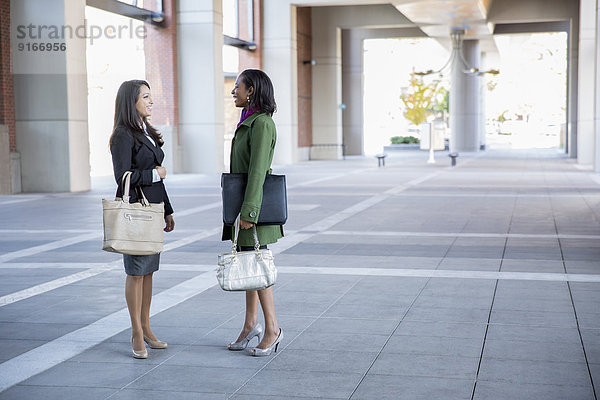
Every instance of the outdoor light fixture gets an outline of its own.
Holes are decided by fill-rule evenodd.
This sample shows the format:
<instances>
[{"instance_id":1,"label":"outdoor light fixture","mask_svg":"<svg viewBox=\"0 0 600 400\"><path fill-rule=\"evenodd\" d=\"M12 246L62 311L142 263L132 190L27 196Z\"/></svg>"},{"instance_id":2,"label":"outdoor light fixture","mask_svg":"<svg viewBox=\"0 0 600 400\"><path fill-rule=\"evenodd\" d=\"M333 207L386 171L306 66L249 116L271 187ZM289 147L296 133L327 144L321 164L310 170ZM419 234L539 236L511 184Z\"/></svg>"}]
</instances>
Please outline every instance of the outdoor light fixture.
<instances>
[{"instance_id":1,"label":"outdoor light fixture","mask_svg":"<svg viewBox=\"0 0 600 400\"><path fill-rule=\"evenodd\" d=\"M139 0L86 0L86 5L130 18L135 19L153 24L155 26L164 26L165 18L163 3L163 0L155 0L155 11L143 7L143 5Z\"/></svg>"},{"instance_id":2,"label":"outdoor light fixture","mask_svg":"<svg viewBox=\"0 0 600 400\"><path fill-rule=\"evenodd\" d=\"M254 51L258 48L257 47L256 43L247 41L237 38L232 37L227 35L224 35L224 44L245 50Z\"/></svg>"},{"instance_id":3,"label":"outdoor light fixture","mask_svg":"<svg viewBox=\"0 0 600 400\"><path fill-rule=\"evenodd\" d=\"M493 69L486 71L481 71L477 68L471 67L465 59L463 53L463 38L465 33L465 29L452 29L450 32L450 36L452 44L452 48L450 56L447 62L439 69L435 71L433 70L428 70L424 72L415 72L415 75L421 76L425 76L433 74L440 74L450 66L451 66L457 57L462 67L462 73L473 76L481 76L485 74L490 74L495 75L499 74L499 69Z\"/></svg>"},{"instance_id":4,"label":"outdoor light fixture","mask_svg":"<svg viewBox=\"0 0 600 400\"><path fill-rule=\"evenodd\" d=\"M316 65L316 61L311 59L312 60L303 60L302 63L304 65Z\"/></svg>"}]
</instances>

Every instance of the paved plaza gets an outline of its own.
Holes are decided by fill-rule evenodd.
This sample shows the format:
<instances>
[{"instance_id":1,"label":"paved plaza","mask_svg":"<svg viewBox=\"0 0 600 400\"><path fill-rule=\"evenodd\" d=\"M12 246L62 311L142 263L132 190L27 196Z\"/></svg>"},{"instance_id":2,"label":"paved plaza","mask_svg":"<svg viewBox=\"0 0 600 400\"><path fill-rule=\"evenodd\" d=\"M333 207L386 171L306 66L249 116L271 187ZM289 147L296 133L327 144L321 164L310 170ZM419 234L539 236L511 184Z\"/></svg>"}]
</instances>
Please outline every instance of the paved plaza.
<instances>
[{"instance_id":1,"label":"paved plaza","mask_svg":"<svg viewBox=\"0 0 600 400\"><path fill-rule=\"evenodd\" d=\"M165 182L175 209L175 230L167 235L160 271L155 274L151 324L157 337L170 343L167 350L149 350L148 360L135 360L131 355L129 322L124 295L124 274L120 255L101 251L101 199L114 197L114 182L108 178L95 179L92 192L76 194L26 194L0 197L0 399L303 399L364 399L591 400L600 395L600 178L554 150L492 150L479 154L462 154L453 169L445 152L437 152L437 164L427 164L427 152L411 151L391 153L381 169L374 158L350 158L338 161L316 161L275 168L273 172L287 174L289 210L284 239L271 246L280 275L275 288L276 311L285 337L275 357L259 358L227 350L226 344L236 338L243 322L245 294L222 292L215 277L217 254L229 251L228 243L220 241L221 223L219 175L172 175Z\"/></svg>"}]
</instances>

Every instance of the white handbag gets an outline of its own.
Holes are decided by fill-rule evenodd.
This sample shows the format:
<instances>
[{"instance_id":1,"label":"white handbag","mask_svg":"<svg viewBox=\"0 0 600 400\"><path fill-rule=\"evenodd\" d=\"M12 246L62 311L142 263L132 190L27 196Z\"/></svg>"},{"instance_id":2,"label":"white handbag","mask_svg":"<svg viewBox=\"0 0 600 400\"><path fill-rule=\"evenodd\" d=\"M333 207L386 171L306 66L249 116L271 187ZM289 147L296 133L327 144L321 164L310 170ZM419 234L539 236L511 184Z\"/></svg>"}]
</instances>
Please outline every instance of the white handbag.
<instances>
[{"instance_id":1,"label":"white handbag","mask_svg":"<svg viewBox=\"0 0 600 400\"><path fill-rule=\"evenodd\" d=\"M276 282L277 276L277 272L274 262L274 258L271 251L267 249L260 249L256 227L256 225L253 226L253 233L255 244L254 250L237 252L238 233L240 228L240 217L238 216L235 222L235 234L231 253L226 253L218 255L218 260L217 279L222 289L226 291L236 291L261 290L270 287Z\"/></svg>"},{"instance_id":2,"label":"white handbag","mask_svg":"<svg viewBox=\"0 0 600 400\"><path fill-rule=\"evenodd\" d=\"M113 252L131 255L149 255L163 252L164 204L165 203L152 204L148 202L142 190L140 201L135 203L129 203L130 182L131 170L124 173L122 181L124 185L122 199L109 200L103 199L103 225L104 231L103 250Z\"/></svg>"}]
</instances>

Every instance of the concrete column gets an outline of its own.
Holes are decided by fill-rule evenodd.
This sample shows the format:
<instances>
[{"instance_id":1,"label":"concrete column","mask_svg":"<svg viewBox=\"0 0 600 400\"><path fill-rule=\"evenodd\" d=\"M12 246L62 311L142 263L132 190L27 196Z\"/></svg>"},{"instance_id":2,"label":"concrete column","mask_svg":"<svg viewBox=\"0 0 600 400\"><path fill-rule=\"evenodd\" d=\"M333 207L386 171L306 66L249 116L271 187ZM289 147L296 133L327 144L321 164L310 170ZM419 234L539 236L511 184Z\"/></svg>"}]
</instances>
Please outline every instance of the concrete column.
<instances>
[{"instance_id":1,"label":"concrete column","mask_svg":"<svg viewBox=\"0 0 600 400\"><path fill-rule=\"evenodd\" d=\"M316 62L312 69L313 144L342 144L342 112L339 106L342 102L341 37L341 29L364 26L414 26L414 24L404 17L390 4L335 7L313 7L311 11L312 25L312 57ZM263 68L273 80L278 110L274 117L278 131L278 141L274 163L292 163L298 161L297 100L297 72L296 7L290 4L293 0L263 0ZM343 151L339 148L322 151L312 148L312 158L323 158L336 159L341 157ZM328 0L314 0L305 5L332 5Z\"/></svg>"},{"instance_id":2,"label":"concrete column","mask_svg":"<svg viewBox=\"0 0 600 400\"><path fill-rule=\"evenodd\" d=\"M343 29L342 34L342 101L346 108L342 111L343 119L343 142L346 147L346 155L363 155L365 138L364 125L364 83L363 79L364 67L364 39L419 37L425 36L420 29L412 27L398 27L396 28L385 28L367 29L358 28L352 29Z\"/></svg>"},{"instance_id":3,"label":"concrete column","mask_svg":"<svg viewBox=\"0 0 600 400\"><path fill-rule=\"evenodd\" d=\"M478 151L480 142L479 134L480 128L479 101L480 103L480 88L479 77L475 76L471 76L463 73L464 67L458 57L453 62L451 75L450 112L450 125L451 129L450 148L450 152L471 151ZM479 42L476 40L465 40L463 43L463 51L464 57L470 67L479 67L480 62Z\"/></svg>"},{"instance_id":4,"label":"concrete column","mask_svg":"<svg viewBox=\"0 0 600 400\"><path fill-rule=\"evenodd\" d=\"M85 0L34 0L24 1L12 0L11 5L11 40L13 59L15 106L16 146L21 158L22 188L23 192L49 192L86 191L90 189L90 176L87 97L86 47L84 34ZM41 51L25 50L41 43L55 43L64 46L64 50ZM43 29L43 25L71 28L73 35L67 33L64 38L53 37L49 28ZM18 32L19 25L33 26L33 31ZM25 49L19 50L21 44Z\"/></svg>"},{"instance_id":5,"label":"concrete column","mask_svg":"<svg viewBox=\"0 0 600 400\"><path fill-rule=\"evenodd\" d=\"M343 144L342 123L342 111L340 107L342 103L342 84L341 29L331 21L327 12L319 12L313 7L312 21L313 57L316 63L313 67L313 79L312 83L313 101L312 107L313 119L313 145L325 144L330 145L339 145ZM312 149L312 159L338 159L342 157L342 147L325 147L321 148L317 147Z\"/></svg>"},{"instance_id":6,"label":"concrete column","mask_svg":"<svg viewBox=\"0 0 600 400\"><path fill-rule=\"evenodd\" d=\"M567 65L567 115L566 138L565 145L569 158L577 159L577 138L578 126L577 122L578 116L578 81L579 39L579 25L577 17L570 20L567 52L569 59Z\"/></svg>"},{"instance_id":7,"label":"concrete column","mask_svg":"<svg viewBox=\"0 0 600 400\"><path fill-rule=\"evenodd\" d=\"M221 172L224 167L224 106L223 102L224 78L222 63L223 30L222 23L222 0L205 0L189 1L179 0L177 10L177 56L178 62L179 132L181 143L182 170L175 172L200 173L210 173Z\"/></svg>"},{"instance_id":8,"label":"concrete column","mask_svg":"<svg viewBox=\"0 0 600 400\"><path fill-rule=\"evenodd\" d=\"M288 1L276 0L263 2L263 69L270 77L274 85L275 97L278 109L273 117L276 124L278 137L273 162L275 164L291 164L298 161L297 87L297 73L296 8L290 5Z\"/></svg>"},{"instance_id":9,"label":"concrete column","mask_svg":"<svg viewBox=\"0 0 600 400\"><path fill-rule=\"evenodd\" d=\"M342 111L343 121L343 142L346 147L346 155L362 155L364 151L364 140L363 129L364 121L363 99L364 95L363 90L363 41L364 31L358 30L346 29L342 31L342 101L346 108Z\"/></svg>"},{"instance_id":10,"label":"concrete column","mask_svg":"<svg viewBox=\"0 0 600 400\"><path fill-rule=\"evenodd\" d=\"M595 58L596 56L595 65L595 84L594 119L594 149L593 170L596 172L600 172L600 12L598 0L596 0L596 26L595 41L596 49Z\"/></svg>"},{"instance_id":11,"label":"concrete column","mask_svg":"<svg viewBox=\"0 0 600 400\"><path fill-rule=\"evenodd\" d=\"M480 150L486 150L486 103L487 99L486 94L486 81L483 77L478 79L479 83L479 92L480 96L479 109L479 142ZM486 62L486 53L481 53L480 64L479 68L481 72L489 69Z\"/></svg>"},{"instance_id":12,"label":"concrete column","mask_svg":"<svg viewBox=\"0 0 600 400\"><path fill-rule=\"evenodd\" d=\"M0 124L0 166L4 167L6 172L0 175L0 194L4 195L13 193L11 178L10 167L11 156L10 152L9 135L9 130L7 125Z\"/></svg>"},{"instance_id":13,"label":"concrete column","mask_svg":"<svg viewBox=\"0 0 600 400\"><path fill-rule=\"evenodd\" d=\"M596 28L597 22L596 14L597 0L581 0L580 7L579 63L578 66L578 100L577 159L579 164L592 166L594 162L595 140L595 98L597 89L596 74L598 66L596 58L596 48L598 40Z\"/></svg>"}]
</instances>

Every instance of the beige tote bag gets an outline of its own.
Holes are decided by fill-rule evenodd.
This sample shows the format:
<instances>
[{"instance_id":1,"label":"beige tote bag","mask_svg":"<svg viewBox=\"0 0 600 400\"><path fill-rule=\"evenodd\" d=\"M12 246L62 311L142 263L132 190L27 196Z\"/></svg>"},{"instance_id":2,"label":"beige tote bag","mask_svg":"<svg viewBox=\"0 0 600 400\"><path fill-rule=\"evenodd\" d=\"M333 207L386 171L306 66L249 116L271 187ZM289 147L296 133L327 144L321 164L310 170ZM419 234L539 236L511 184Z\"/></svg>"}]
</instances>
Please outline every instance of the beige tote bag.
<instances>
[{"instance_id":1,"label":"beige tote bag","mask_svg":"<svg viewBox=\"0 0 600 400\"><path fill-rule=\"evenodd\" d=\"M104 233L103 250L113 252L131 255L149 255L163 252L164 204L165 203L153 204L149 203L142 190L140 190L142 198L136 203L129 203L130 179L131 171L126 171L122 180L124 184L123 199L117 197L114 201L103 199L103 221Z\"/></svg>"}]
</instances>

